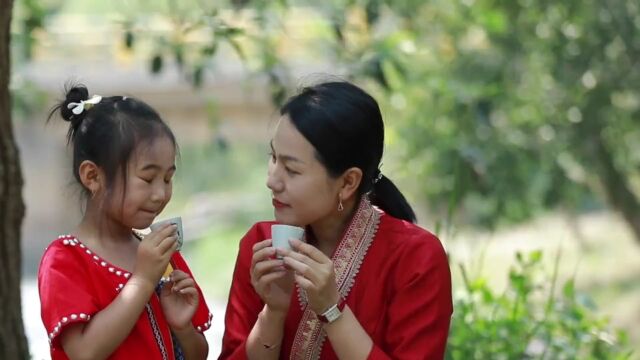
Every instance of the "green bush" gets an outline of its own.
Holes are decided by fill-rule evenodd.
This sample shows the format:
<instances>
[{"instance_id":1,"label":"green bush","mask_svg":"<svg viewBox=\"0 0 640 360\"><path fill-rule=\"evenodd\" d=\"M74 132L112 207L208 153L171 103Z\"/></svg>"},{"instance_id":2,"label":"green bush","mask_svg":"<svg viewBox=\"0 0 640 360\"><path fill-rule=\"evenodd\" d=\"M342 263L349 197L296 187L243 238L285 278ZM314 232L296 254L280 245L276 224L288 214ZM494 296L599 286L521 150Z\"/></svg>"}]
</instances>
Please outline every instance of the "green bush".
<instances>
[{"instance_id":1,"label":"green bush","mask_svg":"<svg viewBox=\"0 0 640 360\"><path fill-rule=\"evenodd\" d=\"M556 258L553 275L543 273L542 251L535 251L525 255L518 252L515 265L510 269L507 289L501 295L492 290L484 277L469 279L465 267L461 266L464 288L454 298L454 312L447 351L445 359L630 359L631 352L626 345L626 335L621 331L614 331L609 327L608 320L598 317L594 303L586 296L576 291L573 278L566 281L560 291L556 291L558 281L557 272L560 255Z\"/></svg>"}]
</instances>

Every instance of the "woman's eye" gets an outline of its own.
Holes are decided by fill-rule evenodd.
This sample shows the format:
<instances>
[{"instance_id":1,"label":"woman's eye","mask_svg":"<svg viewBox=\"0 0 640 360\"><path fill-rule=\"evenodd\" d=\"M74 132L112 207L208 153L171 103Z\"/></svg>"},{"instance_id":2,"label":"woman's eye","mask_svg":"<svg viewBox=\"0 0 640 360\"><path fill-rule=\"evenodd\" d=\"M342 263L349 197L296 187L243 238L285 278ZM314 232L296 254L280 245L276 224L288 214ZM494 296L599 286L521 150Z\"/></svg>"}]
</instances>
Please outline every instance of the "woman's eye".
<instances>
[{"instance_id":1,"label":"woman's eye","mask_svg":"<svg viewBox=\"0 0 640 360\"><path fill-rule=\"evenodd\" d=\"M291 175L298 175L299 173L299 172L292 170L289 168L285 167L286 172L290 174Z\"/></svg>"},{"instance_id":2,"label":"woman's eye","mask_svg":"<svg viewBox=\"0 0 640 360\"><path fill-rule=\"evenodd\" d=\"M148 184L152 183L153 179L152 179L140 178L147 183L150 183Z\"/></svg>"}]
</instances>

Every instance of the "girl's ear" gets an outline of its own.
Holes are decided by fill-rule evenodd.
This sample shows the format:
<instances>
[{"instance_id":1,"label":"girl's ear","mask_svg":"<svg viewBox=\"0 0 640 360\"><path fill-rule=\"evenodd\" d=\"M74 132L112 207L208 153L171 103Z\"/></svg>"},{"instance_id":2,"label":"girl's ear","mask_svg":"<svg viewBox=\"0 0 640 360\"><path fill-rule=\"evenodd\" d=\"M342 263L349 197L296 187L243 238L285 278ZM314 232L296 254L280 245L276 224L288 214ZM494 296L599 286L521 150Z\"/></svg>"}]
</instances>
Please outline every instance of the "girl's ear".
<instances>
[{"instance_id":1,"label":"girl's ear","mask_svg":"<svg viewBox=\"0 0 640 360\"><path fill-rule=\"evenodd\" d=\"M93 162L89 160L84 160L79 167L79 174L80 180L83 186L94 196L99 192L104 189L105 185L103 173L99 167Z\"/></svg>"}]
</instances>

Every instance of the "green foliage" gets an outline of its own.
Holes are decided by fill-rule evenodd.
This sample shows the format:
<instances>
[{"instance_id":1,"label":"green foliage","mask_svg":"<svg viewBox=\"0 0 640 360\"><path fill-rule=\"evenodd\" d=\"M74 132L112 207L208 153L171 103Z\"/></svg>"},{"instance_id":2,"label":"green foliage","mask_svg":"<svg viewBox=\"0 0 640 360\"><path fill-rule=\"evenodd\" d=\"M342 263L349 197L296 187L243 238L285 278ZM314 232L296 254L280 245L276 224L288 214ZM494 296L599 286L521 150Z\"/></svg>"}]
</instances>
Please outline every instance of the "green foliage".
<instances>
[{"instance_id":1,"label":"green foliage","mask_svg":"<svg viewBox=\"0 0 640 360\"><path fill-rule=\"evenodd\" d=\"M196 87L200 87L203 83L206 69L214 66L212 60L222 43L228 44L242 59L244 55L242 47L237 43L237 38L244 34L244 29L232 25L220 13L226 4L207 4L197 1L180 1L167 0L156 2L146 12L134 7L123 13L124 18L120 20L123 29L122 41L124 49L133 50L138 43L149 41L152 49L149 61L149 68L152 74L158 74L169 64L177 66L184 76L186 80ZM163 34L158 34L157 24L154 20L154 16L170 24L168 31Z\"/></svg>"},{"instance_id":2,"label":"green foliage","mask_svg":"<svg viewBox=\"0 0 640 360\"><path fill-rule=\"evenodd\" d=\"M46 94L32 82L20 77L15 70L27 64L32 58L34 49L37 45L37 33L45 31L46 19L60 10L62 0L53 0L43 1L25 0L15 2L12 16L11 45L12 76L9 88L11 93L12 119L16 121L28 119L34 114L39 113L44 106L47 100Z\"/></svg>"},{"instance_id":3,"label":"green foliage","mask_svg":"<svg viewBox=\"0 0 640 360\"><path fill-rule=\"evenodd\" d=\"M47 17L51 16L59 11L62 5L63 0L47 0L43 1L29 0L15 1L15 6L13 11L12 32L11 38L14 64L19 64L31 60L34 48L37 44L36 35L37 31L44 31Z\"/></svg>"},{"instance_id":4,"label":"green foliage","mask_svg":"<svg viewBox=\"0 0 640 360\"><path fill-rule=\"evenodd\" d=\"M194 29L174 20L177 37L172 35L153 57L151 70L160 72L166 53L174 53L180 67L191 70L193 84L199 84L221 37L228 40L245 61L269 78L271 98L277 106L286 98L287 89L299 84L290 78L287 66L293 54L282 51L282 45L289 42L287 19L307 16L303 31L313 35L293 45L305 49L297 56L311 60L319 56L376 94L385 112L388 126L398 140L389 143L407 159L406 174L421 181L420 196L443 217L453 203L455 207L449 219L490 227L527 220L541 211L559 206L576 212L605 204L622 213L640 238L640 220L633 218L640 210L637 192L632 186L640 180L640 130L637 119L640 114L640 69L634 60L640 58L640 5L630 0L548 2L544 1L440 0L334 0L325 2L244 0L230 3L239 18L250 13L241 30L226 31L220 12L213 12L197 25L209 28L214 35L207 43L189 44L180 29ZM199 59L184 60L182 54L201 54ZM129 33L125 33L125 43L131 42Z\"/></svg>"},{"instance_id":5,"label":"green foliage","mask_svg":"<svg viewBox=\"0 0 640 360\"><path fill-rule=\"evenodd\" d=\"M636 190L632 186L640 176L640 128L637 121L640 99L637 88L640 72L634 61L640 53L640 5L628 0L550 2L470 0L448 1L334 0L312 7L324 20L326 31L304 45L311 55L319 49L329 50L326 59L342 66L348 77L362 84L376 94L387 114L387 123L402 141L390 144L404 153L409 177L422 179L421 194L434 210L444 214L454 199L459 220L492 228L500 224L524 221L543 210L560 206L578 212L602 203L622 212L640 237L640 222L631 220L640 209ZM261 53L265 59L262 67L273 84L272 97L276 105L284 99L281 89L292 85L283 73L288 55L270 49ZM258 39L272 48L284 27L267 27ZM248 1L244 4L270 16L287 15L267 7L260 1ZM305 1L289 1L289 14L298 5L310 5Z\"/></svg>"},{"instance_id":6,"label":"green foliage","mask_svg":"<svg viewBox=\"0 0 640 360\"><path fill-rule=\"evenodd\" d=\"M387 119L403 141L397 144L411 161L410 174L423 180L422 192L435 210L446 211L454 192L458 213L464 221L491 227L504 223L524 221L542 210L560 205L572 209L583 210L596 199L630 215L638 209L637 197L629 185L637 178L640 159L633 155L640 141L640 130L637 120L640 101L637 89L640 72L634 62L640 50L640 11L636 2L623 0L546 2L526 1L364 1L333 1L334 8L327 13L341 11L346 15L332 25L341 29L334 40L336 56L350 64L351 76L376 92L388 114ZM372 17L370 7L378 9Z\"/></svg>"},{"instance_id":7,"label":"green foliage","mask_svg":"<svg viewBox=\"0 0 640 360\"><path fill-rule=\"evenodd\" d=\"M465 268L461 266L465 287L456 295L452 323L446 357L450 359L629 359L631 354L627 347L625 334L621 332L614 333L608 326L608 321L595 315L595 306L589 298L575 290L575 279L568 279L561 288L557 289L558 283L557 270L560 256L557 257L553 274L544 274L543 257L542 251L535 251L525 255L518 253L515 264L509 272L508 285L504 292L498 293L491 289L483 276L469 278Z\"/></svg>"}]
</instances>

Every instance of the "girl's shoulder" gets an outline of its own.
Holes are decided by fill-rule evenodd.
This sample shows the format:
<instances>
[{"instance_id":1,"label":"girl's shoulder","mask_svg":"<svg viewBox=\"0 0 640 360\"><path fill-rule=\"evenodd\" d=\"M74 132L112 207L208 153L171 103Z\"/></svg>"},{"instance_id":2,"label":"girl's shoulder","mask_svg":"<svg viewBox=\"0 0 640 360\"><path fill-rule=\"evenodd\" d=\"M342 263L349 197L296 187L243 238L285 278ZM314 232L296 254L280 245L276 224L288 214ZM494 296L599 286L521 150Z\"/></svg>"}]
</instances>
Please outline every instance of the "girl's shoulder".
<instances>
[{"instance_id":1,"label":"girl's shoulder","mask_svg":"<svg viewBox=\"0 0 640 360\"><path fill-rule=\"evenodd\" d=\"M45 267L53 263L66 262L68 261L73 262L77 261L79 251L84 247L76 237L72 235L60 235L47 246L42 257L40 267Z\"/></svg>"}]
</instances>

